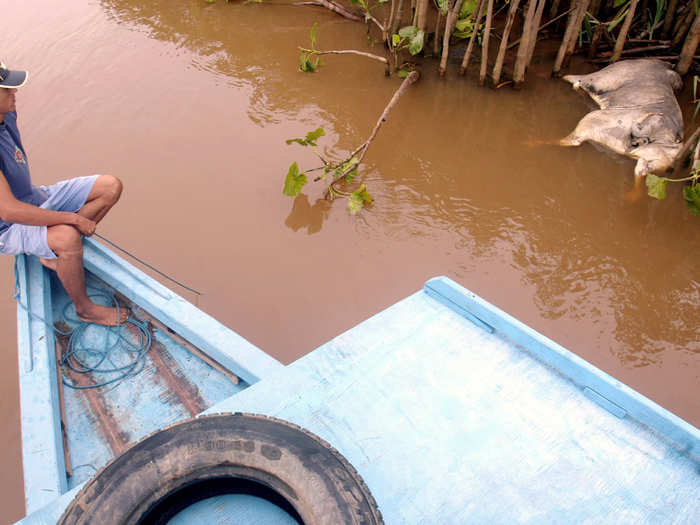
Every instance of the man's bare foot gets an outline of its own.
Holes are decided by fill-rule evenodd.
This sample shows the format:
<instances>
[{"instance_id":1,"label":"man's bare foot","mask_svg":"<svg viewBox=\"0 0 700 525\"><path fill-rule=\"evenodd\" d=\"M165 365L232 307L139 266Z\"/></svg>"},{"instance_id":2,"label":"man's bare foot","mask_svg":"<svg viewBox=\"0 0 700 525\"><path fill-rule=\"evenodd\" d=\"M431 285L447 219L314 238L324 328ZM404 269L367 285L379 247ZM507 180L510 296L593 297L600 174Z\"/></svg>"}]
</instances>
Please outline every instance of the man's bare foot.
<instances>
[{"instance_id":1,"label":"man's bare foot","mask_svg":"<svg viewBox=\"0 0 700 525\"><path fill-rule=\"evenodd\" d=\"M85 322L93 323L105 326L117 326L126 322L130 314L130 310L127 308L119 308L119 315L117 319L117 310L116 308L93 304L87 311L76 312L81 320Z\"/></svg>"},{"instance_id":2,"label":"man's bare foot","mask_svg":"<svg viewBox=\"0 0 700 525\"><path fill-rule=\"evenodd\" d=\"M58 259L52 259L40 258L39 260L43 266L51 270L56 271L57 267Z\"/></svg>"}]
</instances>

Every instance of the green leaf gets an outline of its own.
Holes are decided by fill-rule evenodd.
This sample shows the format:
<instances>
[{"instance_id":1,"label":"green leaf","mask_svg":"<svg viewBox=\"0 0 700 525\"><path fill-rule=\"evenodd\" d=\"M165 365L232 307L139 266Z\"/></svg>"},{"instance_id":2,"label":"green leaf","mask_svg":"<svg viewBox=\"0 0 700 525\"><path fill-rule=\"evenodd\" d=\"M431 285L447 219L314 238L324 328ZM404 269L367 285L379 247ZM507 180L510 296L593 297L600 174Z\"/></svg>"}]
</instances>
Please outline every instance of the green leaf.
<instances>
[{"instance_id":1,"label":"green leaf","mask_svg":"<svg viewBox=\"0 0 700 525\"><path fill-rule=\"evenodd\" d=\"M620 7L620 6L629 2L631 0L615 0L613 4L613 7L616 8Z\"/></svg>"},{"instance_id":2,"label":"green leaf","mask_svg":"<svg viewBox=\"0 0 700 525\"><path fill-rule=\"evenodd\" d=\"M364 206L373 203L373 197L366 191L366 187L363 183L360 188L356 191L351 194L348 201L348 208L349 212L353 215L360 211Z\"/></svg>"},{"instance_id":3,"label":"green leaf","mask_svg":"<svg viewBox=\"0 0 700 525\"><path fill-rule=\"evenodd\" d=\"M318 63L318 60L315 65L310 59L309 54L304 53L300 55L300 70L307 73L314 72Z\"/></svg>"},{"instance_id":4,"label":"green leaf","mask_svg":"<svg viewBox=\"0 0 700 525\"><path fill-rule=\"evenodd\" d=\"M315 49L316 41L316 33L318 25L318 23L314 23L311 30L310 34L310 38L312 46L312 49Z\"/></svg>"},{"instance_id":5,"label":"green leaf","mask_svg":"<svg viewBox=\"0 0 700 525\"><path fill-rule=\"evenodd\" d=\"M346 183L351 183L357 175L358 171L356 167L349 172L345 175L345 179Z\"/></svg>"},{"instance_id":6,"label":"green leaf","mask_svg":"<svg viewBox=\"0 0 700 525\"><path fill-rule=\"evenodd\" d=\"M683 189L683 195L685 199L687 205L691 213L696 216L700 216L700 183L692 186L685 186Z\"/></svg>"},{"instance_id":7,"label":"green leaf","mask_svg":"<svg viewBox=\"0 0 700 525\"><path fill-rule=\"evenodd\" d=\"M651 174L646 175L646 183L647 191L649 196L658 199L666 199L666 187L668 183L668 179Z\"/></svg>"},{"instance_id":8,"label":"green leaf","mask_svg":"<svg viewBox=\"0 0 700 525\"><path fill-rule=\"evenodd\" d=\"M393 47L397 47L401 42L402 41L401 37L397 34L393 34L392 37L392 43Z\"/></svg>"},{"instance_id":9,"label":"green leaf","mask_svg":"<svg viewBox=\"0 0 700 525\"><path fill-rule=\"evenodd\" d=\"M406 26L399 29L398 34L401 38L405 40L409 40L416 36L418 32L418 28L415 26Z\"/></svg>"},{"instance_id":10,"label":"green leaf","mask_svg":"<svg viewBox=\"0 0 700 525\"><path fill-rule=\"evenodd\" d=\"M305 137L305 145L309 145L316 146L315 141L320 137L325 135L324 129L319 127L315 130L308 132Z\"/></svg>"},{"instance_id":11,"label":"green leaf","mask_svg":"<svg viewBox=\"0 0 700 525\"><path fill-rule=\"evenodd\" d=\"M425 31L421 30L416 33L416 35L410 40L408 49L411 55L415 55L421 52L423 48L425 36Z\"/></svg>"},{"instance_id":12,"label":"green leaf","mask_svg":"<svg viewBox=\"0 0 700 525\"><path fill-rule=\"evenodd\" d=\"M478 0L467 0L464 1L460 10L458 18L461 19L468 17L476 11Z\"/></svg>"},{"instance_id":13,"label":"green leaf","mask_svg":"<svg viewBox=\"0 0 700 525\"><path fill-rule=\"evenodd\" d=\"M455 29L458 31L464 31L468 28L473 27L473 23L471 19L467 18L463 19L459 19L455 24Z\"/></svg>"},{"instance_id":14,"label":"green leaf","mask_svg":"<svg viewBox=\"0 0 700 525\"><path fill-rule=\"evenodd\" d=\"M282 194L293 197L299 194L302 188L307 182L307 176L302 172L300 173L297 163L295 161L290 167L286 177L283 192Z\"/></svg>"},{"instance_id":15,"label":"green leaf","mask_svg":"<svg viewBox=\"0 0 700 525\"><path fill-rule=\"evenodd\" d=\"M353 216L357 213L363 208L364 204L364 200L359 196L354 193L349 196L348 202L348 210Z\"/></svg>"},{"instance_id":16,"label":"green leaf","mask_svg":"<svg viewBox=\"0 0 700 525\"><path fill-rule=\"evenodd\" d=\"M443 16L447 15L449 8L449 0L437 0L438 7L440 11L440 12Z\"/></svg>"},{"instance_id":17,"label":"green leaf","mask_svg":"<svg viewBox=\"0 0 700 525\"><path fill-rule=\"evenodd\" d=\"M399 78L405 78L409 76L410 72L410 71L404 69L400 69L402 70L399 70L398 74L397 74Z\"/></svg>"}]
</instances>

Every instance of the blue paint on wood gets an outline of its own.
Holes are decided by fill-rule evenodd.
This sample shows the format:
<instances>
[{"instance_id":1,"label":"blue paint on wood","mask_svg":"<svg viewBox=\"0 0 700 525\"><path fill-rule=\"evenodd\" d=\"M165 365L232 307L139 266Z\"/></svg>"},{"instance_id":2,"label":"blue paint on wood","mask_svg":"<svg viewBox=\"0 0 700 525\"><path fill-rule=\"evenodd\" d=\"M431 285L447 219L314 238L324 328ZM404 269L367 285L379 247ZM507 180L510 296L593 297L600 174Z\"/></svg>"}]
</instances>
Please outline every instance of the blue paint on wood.
<instances>
[{"instance_id":1,"label":"blue paint on wood","mask_svg":"<svg viewBox=\"0 0 700 525\"><path fill-rule=\"evenodd\" d=\"M86 269L153 315L186 339L250 384L284 369L281 363L259 349L246 340L139 270L126 262L104 246L91 239L86 239L84 243L84 261ZM144 286L143 282L148 282L149 286Z\"/></svg>"},{"instance_id":2,"label":"blue paint on wood","mask_svg":"<svg viewBox=\"0 0 700 525\"><path fill-rule=\"evenodd\" d=\"M20 301L23 306L18 305L18 340L22 443L22 455L24 471L26 510L30 513L49 503L67 489L60 424L54 339L52 330L41 319L51 322L52 310L48 278L36 257L18 256L18 272L20 291Z\"/></svg>"},{"instance_id":3,"label":"blue paint on wood","mask_svg":"<svg viewBox=\"0 0 700 525\"><path fill-rule=\"evenodd\" d=\"M325 439L350 461L366 482L388 524L479 523L630 523L646 525L700 522L700 461L696 452L700 431L450 280L439 277L428 282L426 287L337 337L283 369L212 407L207 413L243 411L268 415L295 423ZM209 522L216 512L189 507L190 522ZM223 520L237 517L218 502ZM40 523L31 516L20 522L24 525Z\"/></svg>"}]
</instances>

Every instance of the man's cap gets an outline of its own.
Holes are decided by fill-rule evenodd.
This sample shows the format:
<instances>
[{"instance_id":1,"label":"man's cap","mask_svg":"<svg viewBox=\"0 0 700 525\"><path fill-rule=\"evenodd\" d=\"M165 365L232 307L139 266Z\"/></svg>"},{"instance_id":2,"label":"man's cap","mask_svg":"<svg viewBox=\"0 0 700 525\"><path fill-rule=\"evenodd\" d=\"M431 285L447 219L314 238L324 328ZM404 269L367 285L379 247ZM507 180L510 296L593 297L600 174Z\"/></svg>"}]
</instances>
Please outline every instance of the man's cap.
<instances>
[{"instance_id":1,"label":"man's cap","mask_svg":"<svg viewBox=\"0 0 700 525\"><path fill-rule=\"evenodd\" d=\"M0 62L0 88L17 88L23 86L26 82L28 78L28 72L20 70L11 70L7 68L4 63Z\"/></svg>"}]
</instances>

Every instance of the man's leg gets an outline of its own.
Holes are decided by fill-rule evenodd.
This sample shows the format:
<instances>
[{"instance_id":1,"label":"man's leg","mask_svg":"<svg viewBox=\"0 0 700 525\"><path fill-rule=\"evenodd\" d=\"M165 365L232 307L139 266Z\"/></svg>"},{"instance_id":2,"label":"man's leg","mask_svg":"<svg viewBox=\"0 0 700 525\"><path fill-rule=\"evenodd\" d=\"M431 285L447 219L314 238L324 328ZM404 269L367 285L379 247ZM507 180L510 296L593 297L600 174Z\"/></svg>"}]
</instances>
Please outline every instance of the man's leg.
<instances>
[{"instance_id":1,"label":"man's leg","mask_svg":"<svg viewBox=\"0 0 700 525\"><path fill-rule=\"evenodd\" d=\"M100 175L95 181L84 205L77 213L94 221L99 223L120 198L122 190L122 184L119 179L111 175Z\"/></svg>"},{"instance_id":2,"label":"man's leg","mask_svg":"<svg viewBox=\"0 0 700 525\"><path fill-rule=\"evenodd\" d=\"M100 175L95 181L88 196L84 205L77 213L98 223L120 198L122 190L122 182L117 178L110 175ZM57 259L47 259L41 258L40 261L46 267L57 272Z\"/></svg>"},{"instance_id":3,"label":"man's leg","mask_svg":"<svg viewBox=\"0 0 700 525\"><path fill-rule=\"evenodd\" d=\"M120 308L118 317L116 308L108 307L95 304L87 296L82 258L83 258L82 241L80 232L72 226L66 225L57 225L47 228L47 241L50 247L58 256L55 269L60 280L68 294L75 304L77 314L81 320L98 324L112 326L125 322L129 315L129 310Z\"/></svg>"}]
</instances>

